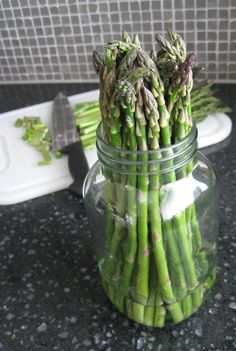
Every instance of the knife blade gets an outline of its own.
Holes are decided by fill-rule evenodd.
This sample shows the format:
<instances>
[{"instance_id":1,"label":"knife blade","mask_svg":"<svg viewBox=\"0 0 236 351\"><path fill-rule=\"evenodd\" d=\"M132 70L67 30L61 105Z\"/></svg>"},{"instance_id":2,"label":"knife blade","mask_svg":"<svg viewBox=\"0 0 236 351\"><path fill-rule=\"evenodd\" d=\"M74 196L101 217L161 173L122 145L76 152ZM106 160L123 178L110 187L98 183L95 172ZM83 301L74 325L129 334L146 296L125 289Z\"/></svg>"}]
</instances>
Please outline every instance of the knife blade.
<instances>
[{"instance_id":1,"label":"knife blade","mask_svg":"<svg viewBox=\"0 0 236 351\"><path fill-rule=\"evenodd\" d=\"M78 195L82 195L83 182L87 174L89 169L87 160L85 156L81 140L77 129L75 123L75 121L68 98L62 93L58 93L54 100L53 108L52 121L52 129L51 133L52 137L52 149L55 151L59 150L63 153L68 154L68 162L69 170L74 182L69 186L69 190Z\"/></svg>"}]
</instances>

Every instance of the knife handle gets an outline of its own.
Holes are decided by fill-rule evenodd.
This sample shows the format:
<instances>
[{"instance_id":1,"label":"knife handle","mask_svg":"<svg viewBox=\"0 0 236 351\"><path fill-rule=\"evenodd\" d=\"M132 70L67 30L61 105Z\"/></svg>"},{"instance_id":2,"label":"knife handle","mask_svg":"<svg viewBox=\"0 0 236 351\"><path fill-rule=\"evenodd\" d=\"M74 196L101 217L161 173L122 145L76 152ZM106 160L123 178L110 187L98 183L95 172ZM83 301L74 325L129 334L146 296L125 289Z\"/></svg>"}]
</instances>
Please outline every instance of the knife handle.
<instances>
[{"instance_id":1,"label":"knife handle","mask_svg":"<svg viewBox=\"0 0 236 351\"><path fill-rule=\"evenodd\" d=\"M83 183L86 176L88 172L89 168L86 157L85 156L83 148L81 141L79 141L72 144L71 144L62 150L67 154L68 154L68 164L70 173L74 181L69 187L69 190L73 193L77 195L82 195Z\"/></svg>"}]
</instances>

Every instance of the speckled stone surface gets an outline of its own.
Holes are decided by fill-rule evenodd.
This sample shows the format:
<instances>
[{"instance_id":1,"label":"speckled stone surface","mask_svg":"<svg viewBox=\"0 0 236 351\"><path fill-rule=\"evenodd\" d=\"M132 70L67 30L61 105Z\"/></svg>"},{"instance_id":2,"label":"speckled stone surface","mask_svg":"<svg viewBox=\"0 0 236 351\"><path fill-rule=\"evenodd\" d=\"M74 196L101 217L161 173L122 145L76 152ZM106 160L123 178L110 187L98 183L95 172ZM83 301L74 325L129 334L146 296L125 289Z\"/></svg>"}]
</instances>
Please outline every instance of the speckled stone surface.
<instances>
[{"instance_id":1,"label":"speckled stone surface","mask_svg":"<svg viewBox=\"0 0 236 351\"><path fill-rule=\"evenodd\" d=\"M104 294L99 280L95 259L93 255L91 237L82 199L77 198L66 191L56 193L16 205L0 207L0 350L63 351L91 351L95 350L118 351L141 350L166 351L196 351L200 350L231 351L236 350L236 259L235 255L236 245L236 137L236 124L234 124L232 136L224 142L204 150L214 167L218 177L220 193L220 230L218 256L218 273L216 283L211 294L196 315L179 325L160 330L140 326L128 320L115 310ZM0 87L0 111L4 111L52 99L58 90L64 90L68 95L94 88L93 85L45 86L24 87ZM236 85L225 86L220 86L220 94L233 109L232 118L236 112Z\"/></svg>"}]
</instances>

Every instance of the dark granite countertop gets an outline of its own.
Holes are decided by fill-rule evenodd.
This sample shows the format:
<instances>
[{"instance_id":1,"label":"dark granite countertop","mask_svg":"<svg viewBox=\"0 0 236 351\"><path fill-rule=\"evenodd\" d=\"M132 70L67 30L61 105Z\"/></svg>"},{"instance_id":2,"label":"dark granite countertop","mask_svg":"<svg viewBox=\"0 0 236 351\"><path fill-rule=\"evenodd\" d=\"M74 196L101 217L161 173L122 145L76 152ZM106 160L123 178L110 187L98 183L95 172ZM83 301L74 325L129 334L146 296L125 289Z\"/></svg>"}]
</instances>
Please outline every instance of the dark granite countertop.
<instances>
[{"instance_id":1,"label":"dark granite countertop","mask_svg":"<svg viewBox=\"0 0 236 351\"><path fill-rule=\"evenodd\" d=\"M63 351L86 350L126 351L133 350L174 351L223 350L233 351L236 347L236 267L235 263L236 235L236 137L236 125L234 122L232 135L224 142L204 150L213 165L218 176L220 193L220 230L218 256L218 271L217 280L212 292L197 314L184 323L161 330L143 327L128 320L115 310L104 294L99 279L96 264L91 246L91 237L82 199L74 197L68 191L62 191L16 205L0 207L0 350ZM96 88L95 84L71 85L0 86L0 112L22 107L53 99L58 90L64 90L68 95ZM236 112L236 85L220 85L219 93L232 110L232 118Z\"/></svg>"}]
</instances>

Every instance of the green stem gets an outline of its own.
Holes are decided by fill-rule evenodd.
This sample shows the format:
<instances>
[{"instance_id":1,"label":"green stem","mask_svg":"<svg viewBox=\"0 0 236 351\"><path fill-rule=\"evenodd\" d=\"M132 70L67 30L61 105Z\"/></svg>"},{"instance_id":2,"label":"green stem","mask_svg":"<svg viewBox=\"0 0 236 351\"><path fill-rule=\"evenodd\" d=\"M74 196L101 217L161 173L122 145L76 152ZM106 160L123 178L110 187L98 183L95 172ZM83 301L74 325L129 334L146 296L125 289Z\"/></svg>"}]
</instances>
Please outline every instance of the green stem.
<instances>
[{"instance_id":1,"label":"green stem","mask_svg":"<svg viewBox=\"0 0 236 351\"><path fill-rule=\"evenodd\" d=\"M188 318L192 313L192 302L191 295L188 295L183 299L182 304L182 308L184 316L184 319Z\"/></svg>"},{"instance_id":2,"label":"green stem","mask_svg":"<svg viewBox=\"0 0 236 351\"><path fill-rule=\"evenodd\" d=\"M127 221L126 225L127 229L127 239L125 243L124 262L123 270L121 278L121 285L125 290L129 288L130 283L134 266L135 259L137 248L137 213L136 190L136 185L137 181L136 172L136 164L135 166L136 158L136 152L130 154L129 158L134 164L128 166L128 172L126 188L127 204L126 213L127 217ZM130 149L134 151L136 150L136 141L134 127L134 112L129 104L127 104L127 108L125 112L132 122L132 126L128 128L128 135L127 137ZM133 312L135 315L135 308Z\"/></svg>"},{"instance_id":3,"label":"green stem","mask_svg":"<svg viewBox=\"0 0 236 351\"><path fill-rule=\"evenodd\" d=\"M175 238L175 234L172 227L172 223L171 220L164 220L163 223L163 230L165 238L167 242L168 248L168 261L170 269L170 272L172 284L174 288L175 295L178 300L180 300L186 295L187 289L184 272L184 270L182 266L182 259L180 256L178 246Z\"/></svg>"},{"instance_id":4,"label":"green stem","mask_svg":"<svg viewBox=\"0 0 236 351\"><path fill-rule=\"evenodd\" d=\"M142 164L138 166L137 187L137 221L138 249L138 269L136 287L136 292L140 300L142 298L144 305L149 294L149 259L150 255L149 251L148 234L148 185L149 181L147 173L148 171L148 161L146 135L146 123L147 122L143 123L143 116L140 105L139 107L137 102L135 114L136 120L136 136L138 148L142 153L138 155L138 160ZM138 93L140 94L140 90Z\"/></svg>"}]
</instances>

